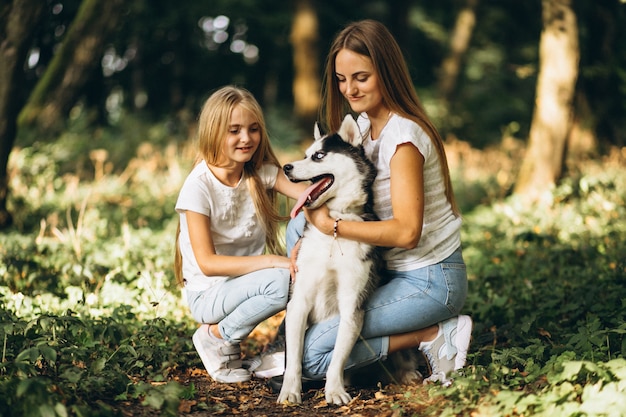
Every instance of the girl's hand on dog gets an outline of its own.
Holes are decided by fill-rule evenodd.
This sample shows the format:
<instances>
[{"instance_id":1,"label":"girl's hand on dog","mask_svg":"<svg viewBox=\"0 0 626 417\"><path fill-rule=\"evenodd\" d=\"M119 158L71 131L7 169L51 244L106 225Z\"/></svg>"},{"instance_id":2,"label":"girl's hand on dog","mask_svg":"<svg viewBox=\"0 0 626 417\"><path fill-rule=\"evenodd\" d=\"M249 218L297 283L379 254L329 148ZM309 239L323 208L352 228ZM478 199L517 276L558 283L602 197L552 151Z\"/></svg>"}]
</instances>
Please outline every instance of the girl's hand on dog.
<instances>
[{"instance_id":1,"label":"girl's hand on dog","mask_svg":"<svg viewBox=\"0 0 626 417\"><path fill-rule=\"evenodd\" d=\"M289 270L290 268L291 284L295 283L296 278L296 274L298 270L296 262L301 243L301 239L298 239L298 240L292 249L290 255L290 265Z\"/></svg>"}]
</instances>

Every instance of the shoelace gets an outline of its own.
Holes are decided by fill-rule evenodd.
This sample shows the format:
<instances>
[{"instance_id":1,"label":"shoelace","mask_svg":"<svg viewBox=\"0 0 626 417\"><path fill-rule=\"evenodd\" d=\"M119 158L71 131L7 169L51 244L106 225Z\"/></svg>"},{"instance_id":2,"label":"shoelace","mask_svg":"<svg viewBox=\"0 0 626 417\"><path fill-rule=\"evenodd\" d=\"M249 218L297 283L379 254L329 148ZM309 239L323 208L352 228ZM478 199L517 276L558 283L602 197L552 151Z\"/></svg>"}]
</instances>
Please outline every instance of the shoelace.
<instances>
[{"instance_id":1,"label":"shoelace","mask_svg":"<svg viewBox=\"0 0 626 417\"><path fill-rule=\"evenodd\" d=\"M439 362L438 360L435 360L433 353L430 348L429 348L422 351L425 355L427 358L431 368L431 373L433 374L437 374L441 372L438 366Z\"/></svg>"}]
</instances>

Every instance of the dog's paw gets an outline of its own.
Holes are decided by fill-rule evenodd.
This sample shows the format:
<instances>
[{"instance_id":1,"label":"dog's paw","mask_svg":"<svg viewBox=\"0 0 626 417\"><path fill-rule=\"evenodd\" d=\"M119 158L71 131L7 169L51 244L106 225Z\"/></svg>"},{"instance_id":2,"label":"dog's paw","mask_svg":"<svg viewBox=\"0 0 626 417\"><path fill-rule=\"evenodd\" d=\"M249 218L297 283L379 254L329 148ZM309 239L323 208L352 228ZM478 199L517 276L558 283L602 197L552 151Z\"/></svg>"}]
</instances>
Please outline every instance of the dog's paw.
<instances>
[{"instance_id":1,"label":"dog's paw","mask_svg":"<svg viewBox=\"0 0 626 417\"><path fill-rule=\"evenodd\" d=\"M283 376L283 381L277 401L280 404L284 403L299 404L302 402L301 397L302 386L302 382L301 378L298 373L289 372L288 369Z\"/></svg>"},{"instance_id":2,"label":"dog's paw","mask_svg":"<svg viewBox=\"0 0 626 417\"><path fill-rule=\"evenodd\" d=\"M353 399L344 389L336 390L330 390L326 389L325 396L326 401L328 404L343 405L347 404Z\"/></svg>"},{"instance_id":3,"label":"dog's paw","mask_svg":"<svg viewBox=\"0 0 626 417\"><path fill-rule=\"evenodd\" d=\"M327 380L326 387L323 389L326 391L325 395L327 404L343 405L347 404L352 401L352 397L346 391L343 387L343 384L339 385L329 384Z\"/></svg>"},{"instance_id":4,"label":"dog's paw","mask_svg":"<svg viewBox=\"0 0 626 417\"><path fill-rule=\"evenodd\" d=\"M300 392L294 391L290 391L286 389L283 387L280 392L277 402L279 404L289 403L294 404L300 404L302 401Z\"/></svg>"},{"instance_id":5,"label":"dog's paw","mask_svg":"<svg viewBox=\"0 0 626 417\"><path fill-rule=\"evenodd\" d=\"M328 404L342 405L347 404L352 400L351 396L346 392L343 379L331 373L327 374L327 380L325 386L325 399Z\"/></svg>"}]
</instances>

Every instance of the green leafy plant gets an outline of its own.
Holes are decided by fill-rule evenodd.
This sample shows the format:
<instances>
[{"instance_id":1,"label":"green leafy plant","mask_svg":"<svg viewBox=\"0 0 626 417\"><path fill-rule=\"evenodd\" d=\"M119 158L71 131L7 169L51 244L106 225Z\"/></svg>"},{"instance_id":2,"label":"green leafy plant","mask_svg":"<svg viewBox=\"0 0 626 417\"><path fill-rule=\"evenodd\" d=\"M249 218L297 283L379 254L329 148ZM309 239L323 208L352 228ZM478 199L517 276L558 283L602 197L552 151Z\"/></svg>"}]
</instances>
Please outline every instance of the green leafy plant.
<instances>
[{"instance_id":1,"label":"green leafy plant","mask_svg":"<svg viewBox=\"0 0 626 417\"><path fill-rule=\"evenodd\" d=\"M111 153L93 160L91 168L59 145L37 144L13 152L11 208L18 214L15 228L0 236L0 411L25 416L116 415L128 400L163 414L175 415L181 399L199 398L194 386L177 383L171 375L199 365L189 337L194 325L184 309L172 273L174 234L177 221L172 207L188 168L155 129L157 145L135 146L135 155ZM581 166L579 177L566 179L553 193L551 201L529 207L511 198L502 200L498 191L485 190L498 182L490 178L476 178L477 186L459 187L465 209L463 231L464 253L471 282L464 312L473 316L475 325L468 366L456 374L452 387L429 387L430 403L409 392L391 407L400 414L408 404L419 403L437 415L585 416L608 415L626 403L626 296L626 221L626 174L620 166ZM476 207L477 189L493 201ZM196 407L210 409L213 405L200 401ZM81 133L67 132L76 139Z\"/></svg>"}]
</instances>

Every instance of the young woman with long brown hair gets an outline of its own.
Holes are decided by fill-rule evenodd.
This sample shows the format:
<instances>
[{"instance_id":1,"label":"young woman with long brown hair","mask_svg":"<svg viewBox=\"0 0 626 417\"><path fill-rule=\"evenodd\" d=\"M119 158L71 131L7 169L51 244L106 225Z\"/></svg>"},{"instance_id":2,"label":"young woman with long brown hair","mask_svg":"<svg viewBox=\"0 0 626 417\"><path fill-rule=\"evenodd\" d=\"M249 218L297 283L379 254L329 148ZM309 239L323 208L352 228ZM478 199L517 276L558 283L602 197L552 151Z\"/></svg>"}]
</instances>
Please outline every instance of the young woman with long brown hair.
<instances>
[{"instance_id":1,"label":"young woman with long brown hair","mask_svg":"<svg viewBox=\"0 0 626 417\"><path fill-rule=\"evenodd\" d=\"M347 368L359 367L384 359L392 352L418 348L427 358L432 372L428 380L447 383L451 372L464 366L471 336L472 322L469 316L460 315L467 293L467 278L460 240L461 218L454 197L442 139L427 115L416 93L400 48L388 29L377 21L365 20L350 24L338 33L331 46L326 63L322 116L327 131L337 131L346 113L355 114L364 140L365 154L376 164L378 171L374 186L375 211L380 220L367 222L339 221L329 216L327 208L305 210L307 220L323 232L387 248L385 254L387 283L375 291L365 305L365 318L360 340L352 351ZM338 317L312 326L306 332L302 375L315 379L323 378L330 362L339 321ZM290 222L287 232L287 247L294 247L306 220L301 216Z\"/></svg>"}]
</instances>

